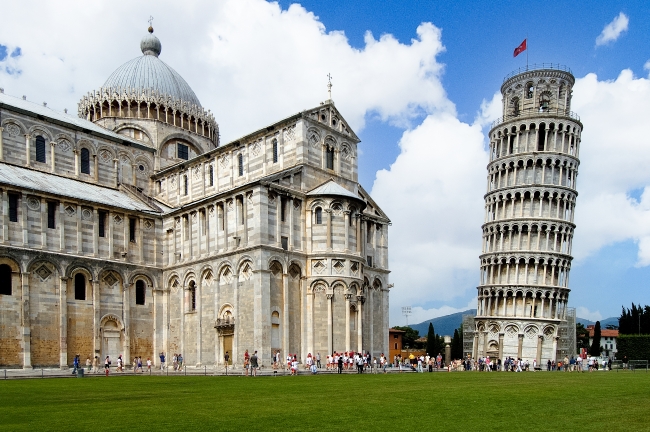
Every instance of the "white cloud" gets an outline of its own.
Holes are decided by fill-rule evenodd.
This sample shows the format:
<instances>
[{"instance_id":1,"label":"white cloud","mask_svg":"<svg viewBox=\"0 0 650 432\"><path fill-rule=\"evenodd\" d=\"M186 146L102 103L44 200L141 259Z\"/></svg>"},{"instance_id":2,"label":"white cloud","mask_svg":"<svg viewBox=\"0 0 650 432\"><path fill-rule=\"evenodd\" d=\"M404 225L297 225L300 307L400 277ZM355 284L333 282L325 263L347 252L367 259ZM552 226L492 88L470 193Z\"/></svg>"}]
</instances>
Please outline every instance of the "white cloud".
<instances>
[{"instance_id":1,"label":"white cloud","mask_svg":"<svg viewBox=\"0 0 650 432\"><path fill-rule=\"evenodd\" d=\"M628 31L629 19L623 12L620 12L618 16L613 19L613 21L606 25L603 29L601 33L596 39L596 46L604 45L617 40L623 32Z\"/></svg>"},{"instance_id":2,"label":"white cloud","mask_svg":"<svg viewBox=\"0 0 650 432\"><path fill-rule=\"evenodd\" d=\"M596 75L590 74L576 81L572 109L579 114L584 125L580 150L581 164L577 184L579 194L576 211L576 232L574 242L574 256L579 260L607 245L628 240L639 242L638 265L650 265L650 159L650 137L647 133L647 120L650 116L650 80L646 78L635 78L630 70L625 70L613 81L599 81ZM639 189L645 190L638 202L629 196L630 192Z\"/></svg>"},{"instance_id":3,"label":"white cloud","mask_svg":"<svg viewBox=\"0 0 650 432\"><path fill-rule=\"evenodd\" d=\"M644 64L644 68L650 75L650 60L649 60Z\"/></svg>"},{"instance_id":4,"label":"white cloud","mask_svg":"<svg viewBox=\"0 0 650 432\"><path fill-rule=\"evenodd\" d=\"M408 125L414 116L441 108L453 109L438 78L443 68L434 58L443 50L439 29L428 23L420 24L414 39L405 44L388 34L376 39L369 32L365 36L365 46L361 49L352 48L343 33L338 31L328 32L315 15L296 4L283 11L278 4L257 0L241 0L203 1L186 4L169 0L140 2L119 0L111 3L67 1L45 3L29 1L4 5L0 39L3 43L21 47L23 54L19 64L24 73L19 78L0 74L0 81L6 93L19 96L25 94L33 101L48 101L51 107L73 109L83 93L99 88L112 72L123 63L140 55L139 42L146 31L148 14L153 13L155 33L162 42L161 59L177 70L189 83L205 107L213 110L225 142L307 108L311 108L327 98L326 85L328 72L334 77L333 98L354 129L362 129L365 114L370 111L395 124ZM86 31L94 23L109 37L90 37ZM25 22L24 10L30 10L29 25ZM52 36L52 24L56 22L56 37Z\"/></svg>"},{"instance_id":5,"label":"white cloud","mask_svg":"<svg viewBox=\"0 0 650 432\"><path fill-rule=\"evenodd\" d=\"M576 308L576 316L579 318L587 319L587 320L595 322L596 321L602 320L602 315L599 311L595 311L593 312L586 308L587 307L580 306Z\"/></svg>"}]
</instances>

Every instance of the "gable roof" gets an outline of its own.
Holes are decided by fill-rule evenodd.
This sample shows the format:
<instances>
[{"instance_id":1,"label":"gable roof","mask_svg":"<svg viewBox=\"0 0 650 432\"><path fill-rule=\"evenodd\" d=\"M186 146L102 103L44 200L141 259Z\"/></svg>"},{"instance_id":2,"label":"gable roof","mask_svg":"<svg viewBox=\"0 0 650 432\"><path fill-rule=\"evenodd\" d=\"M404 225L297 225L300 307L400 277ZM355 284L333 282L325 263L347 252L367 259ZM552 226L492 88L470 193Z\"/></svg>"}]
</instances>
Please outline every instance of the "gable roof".
<instances>
[{"instance_id":1,"label":"gable roof","mask_svg":"<svg viewBox=\"0 0 650 432\"><path fill-rule=\"evenodd\" d=\"M355 199L360 200L360 197L354 193L349 191L338 184L331 179L325 183L310 191L305 195L310 196L316 196L320 195L333 196L342 196Z\"/></svg>"}]
</instances>

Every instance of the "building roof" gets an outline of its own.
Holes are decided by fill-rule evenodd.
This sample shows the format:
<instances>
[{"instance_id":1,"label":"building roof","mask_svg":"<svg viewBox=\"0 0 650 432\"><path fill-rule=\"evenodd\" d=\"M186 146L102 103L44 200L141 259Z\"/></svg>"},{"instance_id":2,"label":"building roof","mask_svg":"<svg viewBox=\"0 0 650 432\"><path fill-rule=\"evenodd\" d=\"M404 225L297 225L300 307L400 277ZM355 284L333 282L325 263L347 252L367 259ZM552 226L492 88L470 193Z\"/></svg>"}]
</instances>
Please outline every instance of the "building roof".
<instances>
[{"instance_id":1,"label":"building roof","mask_svg":"<svg viewBox=\"0 0 650 432\"><path fill-rule=\"evenodd\" d=\"M149 27L149 33L141 40L141 48L143 55L127 62L114 71L104 83L103 88L118 91L122 89L132 91L139 95L143 94L150 95L154 93L180 101L188 102L201 108L199 100L189 85L177 72L158 57L161 51L161 44L158 38L153 35L153 28Z\"/></svg>"},{"instance_id":2,"label":"building roof","mask_svg":"<svg viewBox=\"0 0 650 432\"><path fill-rule=\"evenodd\" d=\"M601 337L618 337L619 335L619 331L617 330L602 329L601 332ZM589 332L589 337L592 338L594 337L594 327L592 326L588 326L587 328Z\"/></svg>"},{"instance_id":3,"label":"building roof","mask_svg":"<svg viewBox=\"0 0 650 432\"><path fill-rule=\"evenodd\" d=\"M330 180L325 183L319 186L311 191L307 193L307 196L328 195L326 196L342 196L355 199L360 200L360 197L354 193L349 191L336 183L332 180Z\"/></svg>"},{"instance_id":4,"label":"building roof","mask_svg":"<svg viewBox=\"0 0 650 432\"><path fill-rule=\"evenodd\" d=\"M389 333L406 333L405 331L393 328L390 328L389 331Z\"/></svg>"},{"instance_id":5,"label":"building roof","mask_svg":"<svg viewBox=\"0 0 650 432\"><path fill-rule=\"evenodd\" d=\"M14 110L33 117L42 116L53 123L57 123L64 126L82 131L91 135L99 136L103 136L111 140L144 150L154 151L136 140L130 138L113 132L85 119L77 117L77 116L59 112L42 104L38 104L27 100L14 97L0 92L0 108L9 107Z\"/></svg>"},{"instance_id":6,"label":"building roof","mask_svg":"<svg viewBox=\"0 0 650 432\"><path fill-rule=\"evenodd\" d=\"M12 165L0 163L0 184L9 185L23 189L32 190L37 193L43 193L85 201L135 211L140 211L152 213L157 213L143 202L132 197L124 192L110 188L87 183L77 180Z\"/></svg>"}]
</instances>

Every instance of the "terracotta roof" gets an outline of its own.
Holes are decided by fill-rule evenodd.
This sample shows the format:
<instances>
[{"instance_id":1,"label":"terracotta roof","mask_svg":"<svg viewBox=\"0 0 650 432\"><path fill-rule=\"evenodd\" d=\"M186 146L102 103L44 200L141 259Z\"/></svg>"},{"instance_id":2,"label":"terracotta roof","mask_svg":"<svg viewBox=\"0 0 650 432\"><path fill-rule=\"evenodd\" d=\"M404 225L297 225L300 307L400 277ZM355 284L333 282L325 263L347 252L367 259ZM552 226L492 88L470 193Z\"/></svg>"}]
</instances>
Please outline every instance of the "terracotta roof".
<instances>
[{"instance_id":1,"label":"terracotta roof","mask_svg":"<svg viewBox=\"0 0 650 432\"><path fill-rule=\"evenodd\" d=\"M618 337L619 335L619 331L617 330L602 329L601 332L601 337ZM592 327L588 328L589 332L589 336L591 339L594 335L594 329L595 328Z\"/></svg>"},{"instance_id":2,"label":"terracotta roof","mask_svg":"<svg viewBox=\"0 0 650 432\"><path fill-rule=\"evenodd\" d=\"M391 328L389 329L389 333L406 333L405 331L397 329Z\"/></svg>"}]
</instances>

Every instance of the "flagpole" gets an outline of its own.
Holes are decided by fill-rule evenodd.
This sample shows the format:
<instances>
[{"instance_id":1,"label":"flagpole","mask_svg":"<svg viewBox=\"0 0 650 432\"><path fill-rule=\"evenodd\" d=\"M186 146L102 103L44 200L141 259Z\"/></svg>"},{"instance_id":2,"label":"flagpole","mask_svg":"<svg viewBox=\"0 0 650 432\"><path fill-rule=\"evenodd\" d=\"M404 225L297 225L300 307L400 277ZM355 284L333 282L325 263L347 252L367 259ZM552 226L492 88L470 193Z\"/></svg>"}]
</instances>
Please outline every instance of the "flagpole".
<instances>
[{"instance_id":1,"label":"flagpole","mask_svg":"<svg viewBox=\"0 0 650 432\"><path fill-rule=\"evenodd\" d=\"M528 35L527 33L526 40L526 51L527 61L527 65L526 70L528 70L528 63L529 65L528 58L528 43L527 38L528 40Z\"/></svg>"}]
</instances>

